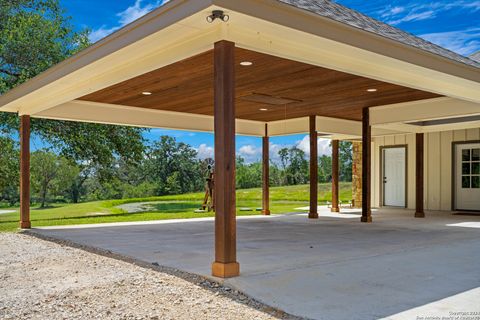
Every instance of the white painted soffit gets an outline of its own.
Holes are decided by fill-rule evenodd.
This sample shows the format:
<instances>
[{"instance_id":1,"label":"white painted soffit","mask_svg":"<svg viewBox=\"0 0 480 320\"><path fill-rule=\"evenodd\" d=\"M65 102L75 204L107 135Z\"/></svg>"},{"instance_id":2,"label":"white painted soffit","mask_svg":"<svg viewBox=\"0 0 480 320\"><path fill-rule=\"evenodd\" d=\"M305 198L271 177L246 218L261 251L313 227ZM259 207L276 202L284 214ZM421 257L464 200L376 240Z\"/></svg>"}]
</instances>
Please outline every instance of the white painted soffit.
<instances>
[{"instance_id":1,"label":"white painted soffit","mask_svg":"<svg viewBox=\"0 0 480 320\"><path fill-rule=\"evenodd\" d=\"M319 133L335 139L344 140L361 138L362 132L362 123L359 121L348 120L321 116L316 116L316 129ZM306 117L268 122L268 132L269 136L278 136L296 134L309 134L309 118ZM402 131L386 128L372 128L372 136L392 135L402 133Z\"/></svg>"},{"instance_id":2,"label":"white painted soffit","mask_svg":"<svg viewBox=\"0 0 480 320\"><path fill-rule=\"evenodd\" d=\"M430 53L419 50L293 7L274 0L174 0L134 22L82 52L0 97L0 110L32 115L73 100L106 87L206 51L212 48L214 42L224 39L233 41L240 47L371 78L475 102L480 102L480 71L476 68L442 58ZM223 7L230 18L229 23L217 22L208 24L205 19L211 10Z\"/></svg>"}]
</instances>

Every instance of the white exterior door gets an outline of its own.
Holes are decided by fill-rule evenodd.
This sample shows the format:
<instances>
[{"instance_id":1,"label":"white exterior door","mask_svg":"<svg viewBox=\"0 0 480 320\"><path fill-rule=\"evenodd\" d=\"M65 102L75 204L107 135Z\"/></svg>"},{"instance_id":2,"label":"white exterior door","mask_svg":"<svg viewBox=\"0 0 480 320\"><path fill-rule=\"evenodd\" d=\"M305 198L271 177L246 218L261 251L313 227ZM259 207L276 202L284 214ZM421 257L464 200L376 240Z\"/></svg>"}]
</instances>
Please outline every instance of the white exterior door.
<instances>
[{"instance_id":1,"label":"white exterior door","mask_svg":"<svg viewBox=\"0 0 480 320\"><path fill-rule=\"evenodd\" d=\"M476 210L480 211L480 143L474 143L470 144L457 144L455 152L455 210Z\"/></svg>"},{"instance_id":2,"label":"white exterior door","mask_svg":"<svg viewBox=\"0 0 480 320\"><path fill-rule=\"evenodd\" d=\"M384 206L390 206L405 207L406 205L405 201L406 197L405 193L406 191L406 147L395 147L391 148L383 148L383 184Z\"/></svg>"}]
</instances>

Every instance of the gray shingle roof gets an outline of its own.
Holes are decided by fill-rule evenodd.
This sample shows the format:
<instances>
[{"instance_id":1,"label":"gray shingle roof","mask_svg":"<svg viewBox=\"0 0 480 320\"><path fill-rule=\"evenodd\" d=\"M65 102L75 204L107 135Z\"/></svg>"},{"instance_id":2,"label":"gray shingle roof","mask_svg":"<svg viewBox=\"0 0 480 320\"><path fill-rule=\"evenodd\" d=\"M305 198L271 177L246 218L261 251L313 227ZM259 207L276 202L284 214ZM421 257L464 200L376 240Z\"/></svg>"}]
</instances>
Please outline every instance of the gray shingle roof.
<instances>
[{"instance_id":1,"label":"gray shingle roof","mask_svg":"<svg viewBox=\"0 0 480 320\"><path fill-rule=\"evenodd\" d=\"M394 27L376 20L365 15L329 0L276 0L284 3L319 15L348 25L354 27L373 33L398 42L418 48L443 57L475 67L480 68L480 63L471 59L434 44L430 42Z\"/></svg>"},{"instance_id":2,"label":"gray shingle roof","mask_svg":"<svg viewBox=\"0 0 480 320\"><path fill-rule=\"evenodd\" d=\"M480 63L480 51L478 51L469 56L469 58Z\"/></svg>"}]
</instances>

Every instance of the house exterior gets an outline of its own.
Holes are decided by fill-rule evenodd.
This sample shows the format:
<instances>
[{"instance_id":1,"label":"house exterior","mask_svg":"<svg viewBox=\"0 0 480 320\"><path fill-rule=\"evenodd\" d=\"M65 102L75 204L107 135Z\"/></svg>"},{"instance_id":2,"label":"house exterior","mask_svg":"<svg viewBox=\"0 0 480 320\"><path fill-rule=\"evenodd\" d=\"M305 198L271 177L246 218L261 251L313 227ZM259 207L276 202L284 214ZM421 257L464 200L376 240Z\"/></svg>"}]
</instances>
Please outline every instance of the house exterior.
<instances>
[{"instance_id":1,"label":"house exterior","mask_svg":"<svg viewBox=\"0 0 480 320\"><path fill-rule=\"evenodd\" d=\"M480 205L480 172L478 168L480 164L480 128L470 128L427 133L425 135L424 174L425 178L424 187L424 206L425 210L442 211L480 211ZM416 201L415 188L415 134L408 133L404 134L377 137L373 139L374 150L372 162L372 170L374 174L372 180L372 202L375 207L390 206L404 207L414 210ZM385 165L385 161L390 161L389 165L393 166L393 171L389 172L396 185L393 191L388 190L388 181L383 184L383 178L387 176ZM398 154L392 156L388 153L394 150L400 150ZM385 196L385 190L392 193Z\"/></svg>"},{"instance_id":2,"label":"house exterior","mask_svg":"<svg viewBox=\"0 0 480 320\"><path fill-rule=\"evenodd\" d=\"M361 161L355 181L361 184L362 223L374 223L370 208L384 205L416 209L411 218L425 218L425 210L480 210L477 165L480 118L480 63L327 0L173 0L0 97L0 111L17 113L21 121L21 202L20 227L30 229L29 206L29 141L31 117L61 120L214 132L216 173L215 256L211 272L218 277L238 276L240 269L236 255L235 134L263 137L263 214L269 214L269 136L305 133L310 134L310 219L317 219L317 176L318 172L317 139L320 135L333 140L332 211L338 212L338 140L361 141Z\"/></svg>"}]
</instances>

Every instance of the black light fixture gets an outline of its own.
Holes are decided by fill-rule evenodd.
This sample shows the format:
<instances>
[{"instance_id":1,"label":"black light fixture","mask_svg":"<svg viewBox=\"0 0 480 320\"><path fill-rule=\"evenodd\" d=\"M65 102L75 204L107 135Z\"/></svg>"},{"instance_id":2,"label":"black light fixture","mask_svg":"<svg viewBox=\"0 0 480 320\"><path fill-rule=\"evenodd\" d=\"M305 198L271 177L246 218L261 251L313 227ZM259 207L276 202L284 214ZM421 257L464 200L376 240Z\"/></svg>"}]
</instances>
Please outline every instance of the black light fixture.
<instances>
[{"instance_id":1,"label":"black light fixture","mask_svg":"<svg viewBox=\"0 0 480 320\"><path fill-rule=\"evenodd\" d=\"M215 21L216 19L220 19L221 21L226 22L229 20L229 16L224 13L224 11L220 10L213 10L211 15L210 15L206 18L207 22L211 23Z\"/></svg>"}]
</instances>

